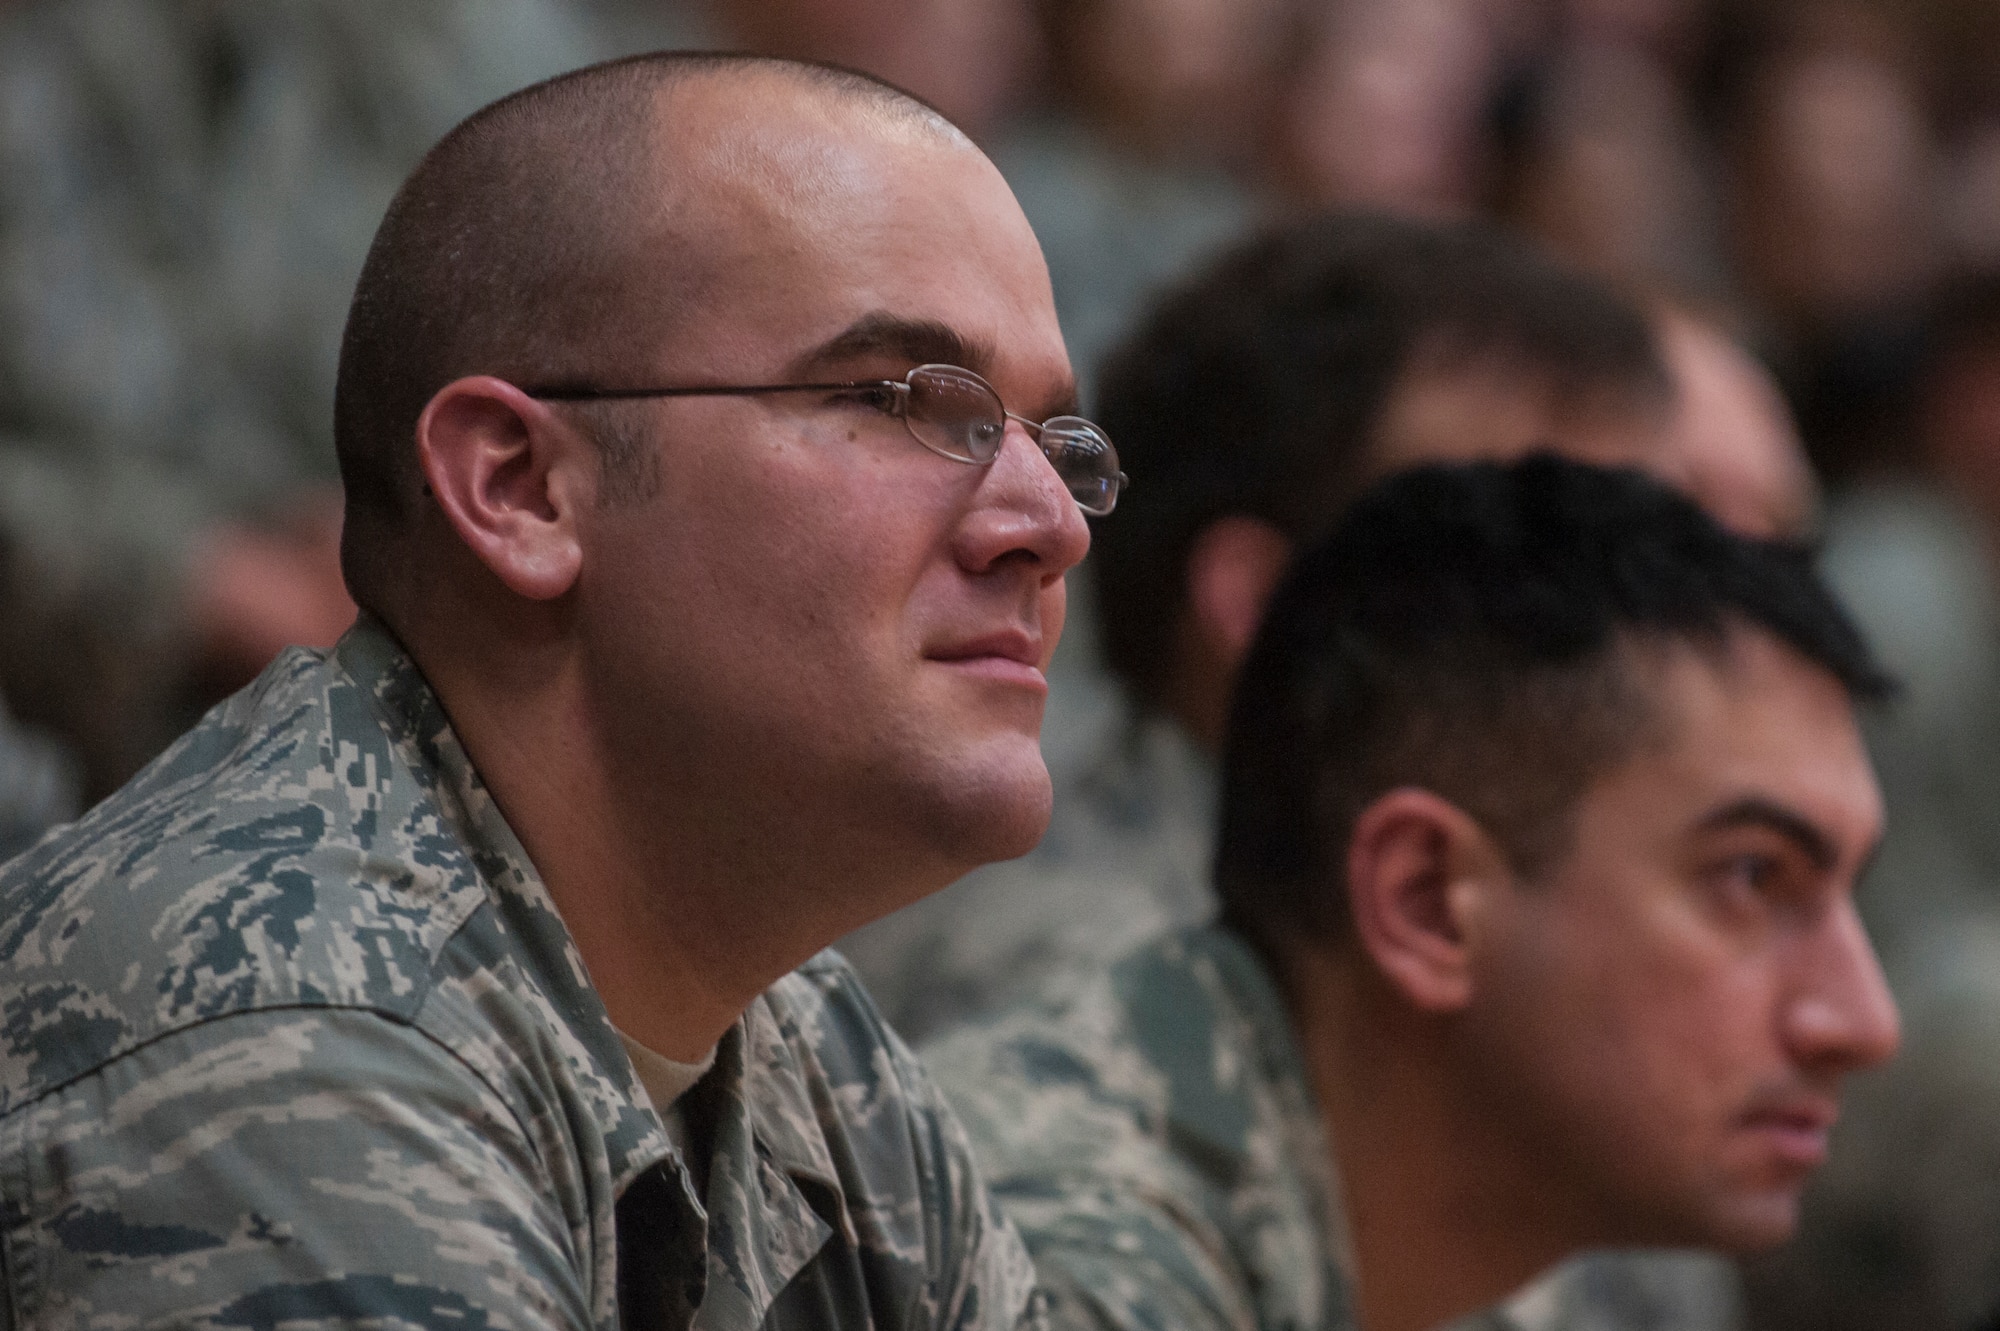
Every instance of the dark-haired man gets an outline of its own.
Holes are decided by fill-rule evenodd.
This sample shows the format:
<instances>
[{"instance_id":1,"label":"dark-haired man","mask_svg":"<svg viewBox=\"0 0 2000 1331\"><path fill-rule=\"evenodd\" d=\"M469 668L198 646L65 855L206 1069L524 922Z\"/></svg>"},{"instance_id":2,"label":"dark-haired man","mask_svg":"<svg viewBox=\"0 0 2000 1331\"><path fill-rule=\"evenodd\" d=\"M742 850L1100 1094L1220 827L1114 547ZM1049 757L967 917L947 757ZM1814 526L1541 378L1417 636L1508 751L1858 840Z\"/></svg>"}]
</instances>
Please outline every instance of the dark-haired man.
<instances>
[{"instance_id":1,"label":"dark-haired man","mask_svg":"<svg viewBox=\"0 0 2000 1331\"><path fill-rule=\"evenodd\" d=\"M1853 716L1884 684L1864 644L1800 551L1725 533L1688 500L1635 474L1538 457L1518 464L1427 468L1385 481L1286 576L1244 669L1230 725L1215 876L1223 921L1167 936L1005 1018L934 1047L932 1066L966 1118L1001 1199L1027 1236L1060 1327L1421 1329L1480 1308L1580 1247L1671 1242L1756 1250L1790 1233L1803 1183L1824 1154L1843 1075L1886 1058L1897 1041L1897 1016L1852 904L1852 883L1880 834L1880 802Z\"/></svg>"},{"instance_id":2,"label":"dark-haired man","mask_svg":"<svg viewBox=\"0 0 2000 1331\"><path fill-rule=\"evenodd\" d=\"M882 84L834 69L730 57L652 56L579 71L491 105L445 137L397 194L361 273L342 351L334 424L348 503L342 563L364 619L331 653L290 652L113 798L0 873L0 1234L7 1324L514 1327L1009 1327L1037 1319L1025 1254L984 1194L956 1123L837 957L814 954L851 927L1035 842L1050 808L1037 734L1068 571L1121 483L1108 440L1067 411L1075 393L1037 244L994 167L942 116Z\"/></svg>"}]
</instances>

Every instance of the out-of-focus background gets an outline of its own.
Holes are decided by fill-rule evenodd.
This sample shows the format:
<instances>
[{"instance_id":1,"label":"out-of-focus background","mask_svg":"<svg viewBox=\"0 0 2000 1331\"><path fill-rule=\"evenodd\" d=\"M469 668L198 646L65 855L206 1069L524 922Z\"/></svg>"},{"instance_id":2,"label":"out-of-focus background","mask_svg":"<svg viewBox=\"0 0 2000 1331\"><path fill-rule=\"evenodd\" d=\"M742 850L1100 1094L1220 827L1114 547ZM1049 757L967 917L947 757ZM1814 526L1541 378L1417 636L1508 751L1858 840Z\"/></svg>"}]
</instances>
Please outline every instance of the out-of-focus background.
<instances>
[{"instance_id":1,"label":"out-of-focus background","mask_svg":"<svg viewBox=\"0 0 2000 1331\"><path fill-rule=\"evenodd\" d=\"M1647 302L1669 302L1732 334L1775 374L1785 396L1756 410L1794 417L1816 472L1826 563L1909 686L1901 709L1873 729L1894 827L1863 904L1908 1009L1923 1078L1876 1078L1819 1189L1807 1240L1749 1270L1751 1317L1758 1326L1971 1326L2000 1312L2000 307L2000 5L1986 0L691 0L0 0L0 859L117 785L286 643L328 644L353 617L333 564L340 512L331 449L331 386L344 307L373 229L396 185L428 144L479 104L537 78L607 55L662 46L708 46L830 59L878 74L932 100L985 146L1011 181L1041 238L1086 397L1098 359L1159 289L1259 223L1331 207L1498 222ZM1049 726L1052 765L1075 761L1108 705L1086 612L1073 615ZM1709 443L1725 477L1734 459L1726 429Z\"/></svg>"}]
</instances>

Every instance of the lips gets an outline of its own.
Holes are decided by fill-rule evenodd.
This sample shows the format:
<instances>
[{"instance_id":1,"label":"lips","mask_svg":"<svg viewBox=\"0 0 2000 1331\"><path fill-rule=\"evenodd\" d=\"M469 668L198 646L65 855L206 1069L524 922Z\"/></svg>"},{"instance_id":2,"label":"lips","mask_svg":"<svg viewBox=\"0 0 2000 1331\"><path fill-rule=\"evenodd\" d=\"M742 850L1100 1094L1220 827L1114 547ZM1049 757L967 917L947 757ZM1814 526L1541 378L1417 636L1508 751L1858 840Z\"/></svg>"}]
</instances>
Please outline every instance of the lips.
<instances>
[{"instance_id":1,"label":"lips","mask_svg":"<svg viewBox=\"0 0 2000 1331\"><path fill-rule=\"evenodd\" d=\"M1817 1097L1797 1097L1771 1102L1752 1109L1743 1116L1742 1125L1763 1138L1783 1162L1804 1169L1817 1168L1826 1158L1830 1134L1838 1118L1838 1107L1833 1101Z\"/></svg>"},{"instance_id":2,"label":"lips","mask_svg":"<svg viewBox=\"0 0 2000 1331\"><path fill-rule=\"evenodd\" d=\"M926 652L926 659L985 677L1046 689L1046 681L1041 670L1042 646L1040 638L1021 629L997 631L953 642Z\"/></svg>"},{"instance_id":3,"label":"lips","mask_svg":"<svg viewBox=\"0 0 2000 1331\"><path fill-rule=\"evenodd\" d=\"M945 662L974 661L982 659L1000 659L1039 669L1042 644L1034 637L1022 630L1007 630L987 634L927 652L929 659Z\"/></svg>"}]
</instances>

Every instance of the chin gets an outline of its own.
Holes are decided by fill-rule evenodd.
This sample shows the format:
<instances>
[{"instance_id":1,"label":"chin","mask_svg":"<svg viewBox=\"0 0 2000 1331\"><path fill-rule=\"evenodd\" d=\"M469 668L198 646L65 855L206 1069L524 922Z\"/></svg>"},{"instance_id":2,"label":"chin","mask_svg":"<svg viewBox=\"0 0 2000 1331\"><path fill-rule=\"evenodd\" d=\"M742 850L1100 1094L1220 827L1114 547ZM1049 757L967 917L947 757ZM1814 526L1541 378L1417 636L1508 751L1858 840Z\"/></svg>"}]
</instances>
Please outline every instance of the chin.
<instances>
[{"instance_id":1,"label":"chin","mask_svg":"<svg viewBox=\"0 0 2000 1331\"><path fill-rule=\"evenodd\" d=\"M1740 1254L1756 1254L1780 1246L1792 1237L1798 1227L1801 1186L1760 1192L1731 1199L1715 1209L1699 1246L1709 1246Z\"/></svg>"},{"instance_id":2,"label":"chin","mask_svg":"<svg viewBox=\"0 0 2000 1331\"><path fill-rule=\"evenodd\" d=\"M958 835L963 858L975 865L1016 858L1034 849L1048 828L1053 809L1052 785L1037 745L1032 747L1032 757L1027 761L1016 755L1012 761L982 765L982 770L969 774L960 791L973 797L959 802Z\"/></svg>"}]
</instances>

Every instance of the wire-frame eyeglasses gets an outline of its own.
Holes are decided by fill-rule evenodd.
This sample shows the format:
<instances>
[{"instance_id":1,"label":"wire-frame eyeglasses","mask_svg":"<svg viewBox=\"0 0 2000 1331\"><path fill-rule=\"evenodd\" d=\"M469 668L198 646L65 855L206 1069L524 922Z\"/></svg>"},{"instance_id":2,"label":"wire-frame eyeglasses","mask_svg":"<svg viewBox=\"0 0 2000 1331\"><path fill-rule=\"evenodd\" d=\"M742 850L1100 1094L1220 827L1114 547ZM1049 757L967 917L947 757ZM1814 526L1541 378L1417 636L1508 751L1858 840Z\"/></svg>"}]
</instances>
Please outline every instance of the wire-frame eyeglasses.
<instances>
[{"instance_id":1,"label":"wire-frame eyeglasses","mask_svg":"<svg viewBox=\"0 0 2000 1331\"><path fill-rule=\"evenodd\" d=\"M1009 419L1028 429L1083 512L1099 516L1110 514L1129 479L1119 470L1116 449L1101 429L1084 418L1063 414L1038 423L1006 410L996 390L975 372L951 365L925 364L912 369L904 378L820 383L614 389L562 386L523 390L534 398L553 401L599 401L661 397L763 395L800 392L840 392L875 395L870 404L902 420L909 433L928 450L949 459L975 465L990 465L998 455Z\"/></svg>"}]
</instances>

